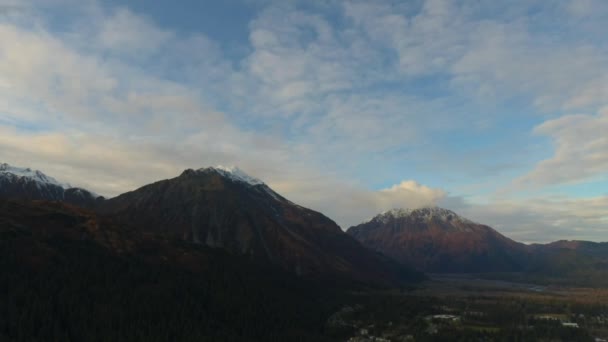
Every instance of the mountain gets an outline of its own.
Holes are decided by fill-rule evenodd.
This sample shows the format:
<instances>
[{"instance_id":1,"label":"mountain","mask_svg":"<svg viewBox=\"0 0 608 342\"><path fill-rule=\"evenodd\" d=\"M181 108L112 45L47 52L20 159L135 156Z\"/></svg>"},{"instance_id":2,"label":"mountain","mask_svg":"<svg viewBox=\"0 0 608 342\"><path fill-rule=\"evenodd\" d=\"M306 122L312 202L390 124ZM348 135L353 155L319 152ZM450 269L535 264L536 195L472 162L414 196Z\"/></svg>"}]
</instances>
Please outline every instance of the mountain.
<instances>
[{"instance_id":1,"label":"mountain","mask_svg":"<svg viewBox=\"0 0 608 342\"><path fill-rule=\"evenodd\" d=\"M309 277L331 277L368 284L393 285L403 281L421 279L421 275L405 268L380 254L368 251L360 243L348 236L332 221L323 215L292 203L275 192L261 181L236 168L219 167L185 171L177 178L158 182L108 200L91 192L62 183L40 171L0 163L0 199L13 199L58 201L97 211L106 217L118 220L122 225L135 227L141 232L156 233L211 247L223 249L237 255L246 255L253 259L268 262L298 275Z\"/></svg>"},{"instance_id":2,"label":"mountain","mask_svg":"<svg viewBox=\"0 0 608 342\"><path fill-rule=\"evenodd\" d=\"M534 244L529 246L534 256L528 266L528 271L532 273L542 273L549 276L558 277L564 277L585 279L598 278L602 279L601 284L608 284L608 242L601 243L585 241L570 241L562 240L546 244ZM598 284L601 282L594 279L594 283Z\"/></svg>"},{"instance_id":3,"label":"mountain","mask_svg":"<svg viewBox=\"0 0 608 342\"><path fill-rule=\"evenodd\" d=\"M573 240L562 240L546 244L534 244L530 246L537 251L542 251L546 253L564 251L573 251L588 256L608 259L608 242L596 242Z\"/></svg>"},{"instance_id":4,"label":"mountain","mask_svg":"<svg viewBox=\"0 0 608 342\"><path fill-rule=\"evenodd\" d=\"M490 227L470 221L449 210L435 207L418 209L394 209L378 215L366 222L348 229L347 233L368 247L385 254L404 264L426 272L468 273L487 272L504 272L519 271L523 269L529 252L526 246L505 237Z\"/></svg>"},{"instance_id":5,"label":"mountain","mask_svg":"<svg viewBox=\"0 0 608 342\"><path fill-rule=\"evenodd\" d=\"M59 182L55 179L46 175L40 171L27 168L14 167L3 162L0 166L0 198L9 199L16 199L39 200L60 201L87 208L92 208L99 202L104 198L84 189L73 187L68 184Z\"/></svg>"},{"instance_id":6,"label":"mountain","mask_svg":"<svg viewBox=\"0 0 608 342\"><path fill-rule=\"evenodd\" d=\"M160 181L105 201L98 208L99 212L136 226L143 231L163 234L198 244L224 249L237 255L244 255L255 260L262 260L303 277L322 279L332 278L378 285L394 285L403 281L421 279L421 275L406 268L379 254L364 248L360 243L343 232L337 224L322 214L295 204L278 194L264 183L236 168L211 167L196 170L188 169L176 178Z\"/></svg>"},{"instance_id":7,"label":"mountain","mask_svg":"<svg viewBox=\"0 0 608 342\"><path fill-rule=\"evenodd\" d=\"M328 284L322 287L277 268L228 253L224 251L140 231L136 228L90 211L60 202L0 200L0 309L3 323L0 327L0 341L299 341L328 341L323 335L323 325L332 312L342 305Z\"/></svg>"}]
</instances>

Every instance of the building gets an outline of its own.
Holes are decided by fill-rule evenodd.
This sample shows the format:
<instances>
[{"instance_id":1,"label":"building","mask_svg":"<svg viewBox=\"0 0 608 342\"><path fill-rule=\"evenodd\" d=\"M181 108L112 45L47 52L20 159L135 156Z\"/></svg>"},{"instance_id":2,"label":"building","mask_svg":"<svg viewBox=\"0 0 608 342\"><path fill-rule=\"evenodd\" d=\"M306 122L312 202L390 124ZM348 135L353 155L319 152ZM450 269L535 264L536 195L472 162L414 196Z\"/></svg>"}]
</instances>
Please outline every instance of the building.
<instances>
[{"instance_id":1,"label":"building","mask_svg":"<svg viewBox=\"0 0 608 342\"><path fill-rule=\"evenodd\" d=\"M575 328L579 328L579 327L578 323L568 322L562 322L562 325L565 327Z\"/></svg>"}]
</instances>

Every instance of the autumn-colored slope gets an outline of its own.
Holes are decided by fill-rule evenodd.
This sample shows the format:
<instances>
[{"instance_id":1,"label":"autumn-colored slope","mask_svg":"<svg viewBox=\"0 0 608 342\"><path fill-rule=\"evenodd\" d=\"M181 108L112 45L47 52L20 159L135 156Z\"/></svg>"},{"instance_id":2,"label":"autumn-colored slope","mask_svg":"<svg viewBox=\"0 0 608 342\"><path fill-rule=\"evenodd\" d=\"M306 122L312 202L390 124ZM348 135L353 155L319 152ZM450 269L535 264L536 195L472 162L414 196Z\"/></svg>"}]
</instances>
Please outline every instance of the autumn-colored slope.
<instances>
[{"instance_id":1,"label":"autumn-colored slope","mask_svg":"<svg viewBox=\"0 0 608 342\"><path fill-rule=\"evenodd\" d=\"M367 222L349 229L348 234L359 240L366 246L394 258L402 263L426 272L447 272L451 273L472 272L505 272L522 270L528 253L526 246L504 237L490 227L467 220L447 210L439 208L425 208L411 211L397 210L384 213Z\"/></svg>"},{"instance_id":2,"label":"autumn-colored slope","mask_svg":"<svg viewBox=\"0 0 608 342\"><path fill-rule=\"evenodd\" d=\"M187 170L178 177L154 183L104 202L98 211L106 215L110 215L118 220L132 225L141 231L166 235L194 243L223 249L237 255L243 255L255 260L267 262L303 277L322 279L343 279L355 283L392 286L408 281L422 279L421 275L363 247L360 243L346 234L331 220L320 213L297 205L282 197L264 184L250 184L233 179L213 168L197 170Z\"/></svg>"}]
</instances>

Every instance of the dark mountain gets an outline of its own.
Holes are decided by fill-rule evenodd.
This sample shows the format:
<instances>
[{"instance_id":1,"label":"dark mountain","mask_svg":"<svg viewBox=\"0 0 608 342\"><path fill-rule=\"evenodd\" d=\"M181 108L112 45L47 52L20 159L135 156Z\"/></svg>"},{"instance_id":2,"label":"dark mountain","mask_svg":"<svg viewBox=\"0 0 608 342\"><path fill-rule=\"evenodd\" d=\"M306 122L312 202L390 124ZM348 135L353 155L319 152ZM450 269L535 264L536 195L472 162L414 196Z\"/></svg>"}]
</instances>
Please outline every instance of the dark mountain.
<instances>
[{"instance_id":1,"label":"dark mountain","mask_svg":"<svg viewBox=\"0 0 608 342\"><path fill-rule=\"evenodd\" d=\"M357 241L346 234L331 220L322 214L295 204L275 192L262 182L247 175L238 169L216 168L206 168L198 170L186 170L179 177L154 183L103 202L98 209L100 213L114 217L121 222L132 224L142 231L161 234L212 247L221 248L237 255L243 255L255 260L267 262L304 277L321 279L332 278L378 285L394 285L406 280L421 280L421 275L406 268L379 254L366 249Z\"/></svg>"},{"instance_id":2,"label":"dark mountain","mask_svg":"<svg viewBox=\"0 0 608 342\"><path fill-rule=\"evenodd\" d=\"M85 190L61 183L39 171L0 163L0 199L44 200L64 202L83 208L93 209L117 220L123 225L133 226L143 232L153 232L212 247L223 249L238 255L246 255L256 260L262 260L299 275L310 277L341 279L379 285L393 285L405 280L421 279L422 275L411 271L381 255L366 250L360 243L343 233L335 223L321 214L294 204L279 195L262 182L237 169L209 168L196 171L188 170L175 179L158 182L109 200Z\"/></svg>"},{"instance_id":3,"label":"dark mountain","mask_svg":"<svg viewBox=\"0 0 608 342\"><path fill-rule=\"evenodd\" d=\"M28 168L20 168L11 166L3 162L0 166L0 198L7 199L42 200L56 201L60 201L86 208L92 208L102 201L104 198L84 189L71 187L69 184L63 184L39 171Z\"/></svg>"},{"instance_id":4,"label":"dark mountain","mask_svg":"<svg viewBox=\"0 0 608 342\"><path fill-rule=\"evenodd\" d=\"M297 341L326 341L322 327L329 316L340 304L336 304L338 296L330 290L331 284L322 287L272 266L215 249L156 234L147 233L86 210L58 202L0 200L0 318L0 341Z\"/></svg>"},{"instance_id":5,"label":"dark mountain","mask_svg":"<svg viewBox=\"0 0 608 342\"><path fill-rule=\"evenodd\" d=\"M509 239L489 227L463 218L451 211L439 208L424 208L412 210L395 209L376 216L372 220L350 228L347 232L366 246L389 256L402 263L426 272L470 273L487 272L510 272L523 270L529 252L527 246Z\"/></svg>"},{"instance_id":6,"label":"dark mountain","mask_svg":"<svg viewBox=\"0 0 608 342\"><path fill-rule=\"evenodd\" d=\"M554 277L564 277L593 280L593 284L600 284L604 285L608 284L608 243L600 243L585 241L567 241L563 240L547 244L534 244L529 247L532 252L534 257L529 261L528 270L531 273L540 273Z\"/></svg>"},{"instance_id":7,"label":"dark mountain","mask_svg":"<svg viewBox=\"0 0 608 342\"><path fill-rule=\"evenodd\" d=\"M568 240L562 240L546 244L535 244L531 245L531 248L539 252L552 253L563 251L572 251L586 256L602 258L608 259L608 242L602 242L602 243L586 241Z\"/></svg>"}]
</instances>

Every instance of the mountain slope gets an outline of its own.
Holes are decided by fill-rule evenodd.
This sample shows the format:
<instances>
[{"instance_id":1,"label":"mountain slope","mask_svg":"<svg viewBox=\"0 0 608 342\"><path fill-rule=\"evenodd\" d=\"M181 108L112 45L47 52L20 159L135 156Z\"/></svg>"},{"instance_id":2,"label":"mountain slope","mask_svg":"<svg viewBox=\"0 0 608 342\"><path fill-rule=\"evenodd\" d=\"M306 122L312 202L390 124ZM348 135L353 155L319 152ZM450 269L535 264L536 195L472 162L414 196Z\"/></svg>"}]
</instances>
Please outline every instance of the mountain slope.
<instances>
[{"instance_id":1,"label":"mountain slope","mask_svg":"<svg viewBox=\"0 0 608 342\"><path fill-rule=\"evenodd\" d=\"M523 269L528 252L526 246L509 239L487 226L475 223L459 216L454 212L440 208L424 208L415 210L395 209L378 215L371 220L348 229L347 233L361 242L366 246L394 258L400 262L426 272L448 272L452 273L469 272L499 272L518 271Z\"/></svg>"},{"instance_id":2,"label":"mountain slope","mask_svg":"<svg viewBox=\"0 0 608 342\"><path fill-rule=\"evenodd\" d=\"M324 341L323 324L334 309L334 294L325 287L321 288L312 283L276 268L232 255L223 251L143 232L92 212L58 202L0 200L0 317L0 340L5 341L307 341Z\"/></svg>"},{"instance_id":3,"label":"mountain slope","mask_svg":"<svg viewBox=\"0 0 608 342\"><path fill-rule=\"evenodd\" d=\"M262 182L237 169L221 168L206 168L197 170L186 170L179 177L154 183L104 202L99 208L100 212L117 217L123 222L133 223L144 231L168 234L188 241L224 249L239 255L245 255L256 260L264 260L298 275L315 278L337 277L366 283L393 285L404 280L420 279L420 275L403 268L390 260L365 248L358 242L344 233L332 220L317 212L296 205L275 192Z\"/></svg>"},{"instance_id":4,"label":"mountain slope","mask_svg":"<svg viewBox=\"0 0 608 342\"><path fill-rule=\"evenodd\" d=\"M534 256L530 262L528 268L529 272L534 273L541 273L549 276L562 277L566 276L571 278L576 277L583 279L598 278L603 278L602 284L606 284L608 280L608 243L600 243L585 241L567 241L564 240L546 244L534 244L529 246ZM599 283L596 279L594 283Z\"/></svg>"},{"instance_id":5,"label":"mountain slope","mask_svg":"<svg viewBox=\"0 0 608 342\"><path fill-rule=\"evenodd\" d=\"M0 166L0 198L7 199L17 199L38 200L61 201L83 207L90 208L94 207L97 203L103 200L103 198L87 190L79 188L72 187L68 184L62 183L53 178L46 175L40 171L27 168L14 167L3 162Z\"/></svg>"},{"instance_id":6,"label":"mountain slope","mask_svg":"<svg viewBox=\"0 0 608 342\"><path fill-rule=\"evenodd\" d=\"M608 259L608 242L596 242L573 240L561 240L546 244L535 244L530 247L538 251L543 251L547 253L561 251L573 251L587 256Z\"/></svg>"}]
</instances>

